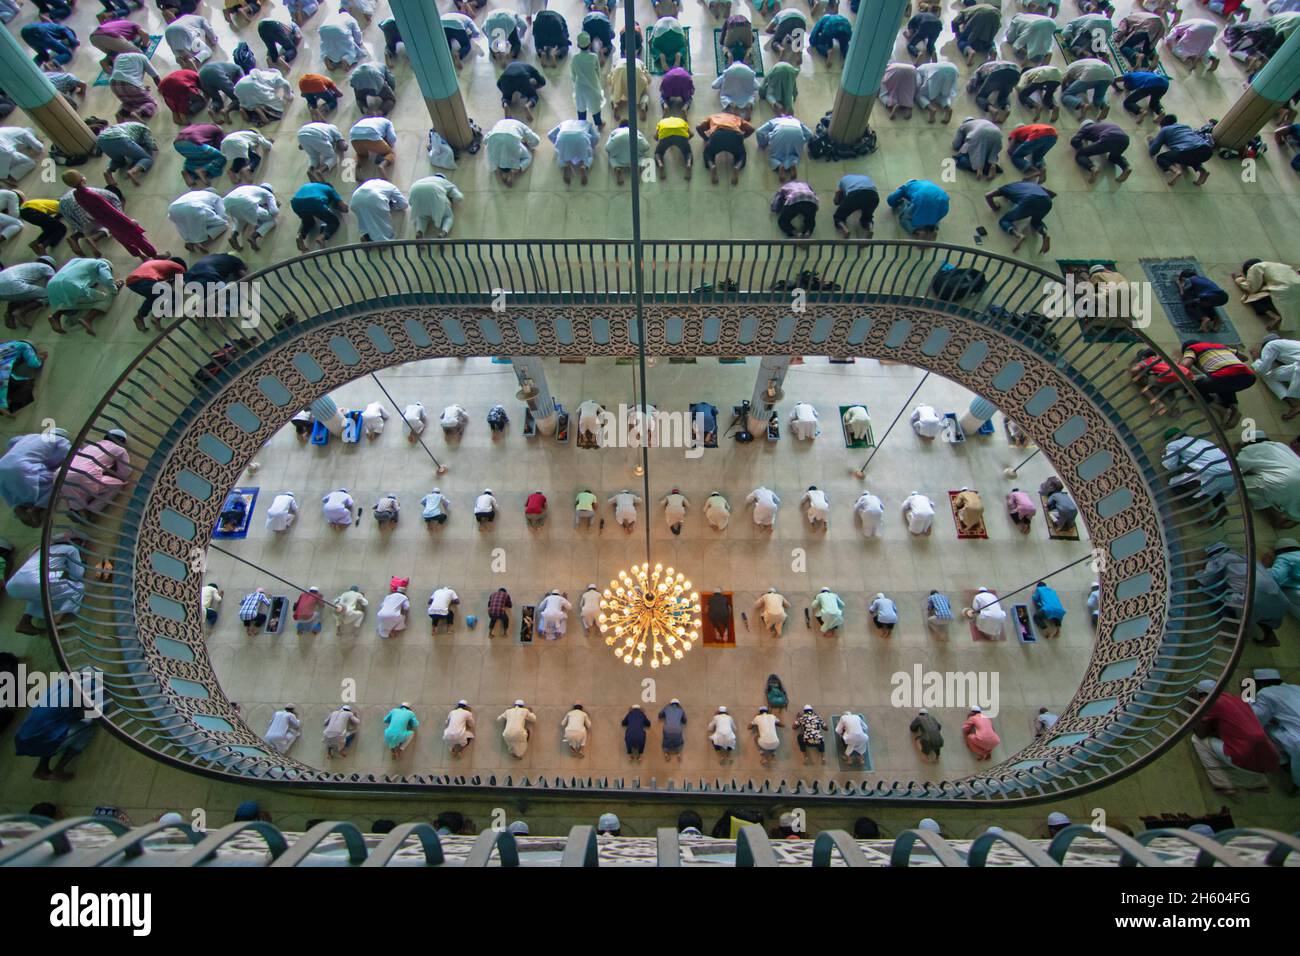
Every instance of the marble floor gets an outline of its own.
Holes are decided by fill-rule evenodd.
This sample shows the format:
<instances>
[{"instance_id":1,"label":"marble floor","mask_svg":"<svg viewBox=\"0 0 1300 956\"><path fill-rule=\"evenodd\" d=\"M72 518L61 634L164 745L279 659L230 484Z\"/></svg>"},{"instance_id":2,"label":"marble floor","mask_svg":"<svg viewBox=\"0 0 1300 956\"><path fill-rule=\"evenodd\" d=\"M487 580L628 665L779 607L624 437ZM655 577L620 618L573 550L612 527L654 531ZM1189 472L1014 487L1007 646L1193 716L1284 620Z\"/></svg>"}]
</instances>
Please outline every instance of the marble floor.
<instances>
[{"instance_id":1,"label":"marble floor","mask_svg":"<svg viewBox=\"0 0 1300 956\"><path fill-rule=\"evenodd\" d=\"M520 495L534 482L561 499L588 479L606 493L633 480L621 456L562 447L524 449L518 417L500 446L487 443L484 405L515 390L509 367L472 362L395 370L385 377L399 403L418 398L435 410L448 392L471 407L475 420L444 484L461 509L435 545L410 512L396 533L381 543L370 520L327 548L318 512L310 508L284 542L266 543L259 529L240 547L323 587L359 582L375 597L392 569L412 568L415 611L407 635L381 644L368 625L352 645L338 641L329 624L319 638L244 638L226 616L211 641L219 671L260 730L272 704L294 698L311 718L297 756L319 762L317 720L344 675L364 682L366 731L351 764L381 766L377 721L384 708L408 695L427 721L410 768L442 765L439 703L464 695L477 703L484 731L465 761L482 768L511 766L490 723L497 705L517 695L546 701L526 768L617 766L622 758L614 725L636 687L607 649L575 630L556 644L486 643L482 624L430 640L420 610L430 587L447 580L478 615L491 582L485 566L490 541L508 549L506 581L518 603L553 586L578 589L641 557L638 539L613 530L581 537L557 517L533 537L520 520ZM786 394L807 394L831 426L812 446L726 448L693 464L661 451L652 459L652 495L677 481L695 504L717 482L735 499L763 480L787 501L775 539L758 540L740 516L726 536L711 538L693 514L682 539L672 539L660 514L649 515L658 550L690 571L704 588L716 577L744 602L771 583L787 589L798 613L780 642L740 629L737 649L698 648L692 660L660 677L659 700L681 696L700 731L713 704L724 701L747 718L769 670L782 673L796 707L807 701L826 712L851 703L869 710L878 771L920 772L900 722L887 706L885 676L913 664L999 670L1004 705L998 724L1007 754L1026 742L1034 709L1066 702L1089 650L1081 603L1088 572L1066 575L1067 629L1055 645L975 645L962 633L940 648L920 630L918 601L928 587L1017 586L1058 554L1064 563L1084 546L1018 537L991 507L990 542L957 542L941 500L935 537L911 542L892 519L884 541L863 545L846 519L856 487L832 414L841 401L868 401L879 423L920 373L870 362L837 367L814 358L792 372ZM1024 257L1051 267L1055 258L1113 258L1129 277L1140 277L1142 256L1194 256L1221 285L1247 256L1300 263L1300 184L1276 147L1247 168L1215 159L1208 184L1167 186L1142 153L1141 131L1119 110L1117 122L1135 132L1133 176L1125 183L1086 184L1063 141L1048 157L1053 249L1045 258L1026 245ZM493 180L482 154L464 157L450 175L464 193L452 235L461 238L617 238L631 235L629 188L616 187L601 156L586 187L565 185L545 142L532 168L511 191ZM0 751L0 809L24 809L43 798L77 809L113 802L140 816L179 806L233 807L243 790L163 768L104 735L87 754L77 780L57 788L34 781L8 745ZM135 297L124 294L90 340L81 329L56 337L42 319L28 336L51 354L34 405L0 425L0 437L41 429L47 418L75 432L104 390L151 339L130 323ZM711 185L704 174L643 184L642 228L648 238L779 238L767 204L778 181L756 153L737 187ZM408 503L431 477L421 451L404 443L395 423L373 448L317 454L281 435L263 457L260 486L292 486L305 501L345 479L362 502L380 490L398 490ZM923 474L932 496L969 483L993 501L1010 455L1001 431L982 446L920 448L908 432L897 433L870 476L892 510ZM914 176L942 180L952 131L974 104L959 92L952 126L875 117L880 149L855 162L806 162L801 171L827 204L837 178L849 170L869 173L884 190ZM1219 807L1186 744L1126 782L1068 803L1072 813L1103 805L1116 814ZM165 208L183 190L170 117L163 112L150 123L164 150L141 186L125 185L127 205L161 248L181 248ZM649 393L728 405L748 393L754 370L702 361L698 366L655 366ZM1175 81L1165 106L1196 125L1223 114L1245 79L1230 58L1216 73L1190 73L1166 54L1164 65ZM422 150L429 120L408 66L399 59L395 182L404 188L430 170ZM957 173L940 239L967 245L981 224L990 230L986 249L1010 251L981 197L989 186ZM615 402L630 399L630 369L594 362L555 368L554 391L571 407L588 395ZM307 109L297 97L283 120L264 131L277 142L261 173L284 202L304 179L306 159L293 142ZM850 598L851 620L840 638L823 638L799 626L798 609L823 584ZM691 0L681 17L691 28L697 119L714 106L707 8ZM501 115L493 69L481 47L460 77L470 114L485 129ZM839 66L804 57L796 114L811 126L831 107ZM592 708L598 730L584 762L564 756L558 717L572 695ZM483 469L507 501L502 526L481 537L468 525L468 495ZM837 519L824 539L808 532L791 506L809 482L830 487ZM1294 803L1276 791L1233 798L1239 821L1294 825ZM572 112L571 82L562 67L552 71L533 127L542 135ZM898 599L904 622L888 642L866 632L864 601L882 587ZM19 610L10 601L0 608L0 648L24 655L36 668L54 666L47 644L11 631ZM1293 680L1300 665L1294 621L1286 623L1280 649L1245 648L1241 667L1278 666ZM1272 395L1255 389L1242 400L1248 416L1275 434L1292 436ZM247 260L254 269L295 254L292 216ZM254 25L232 30L208 2L200 7L220 34L222 59L244 38L262 56ZM936 776L972 770L958 739L956 713L943 714L950 742ZM671 770L719 776L701 733ZM316 34L320 12L304 28L305 44L290 76L323 69ZM276 793L263 801L289 816L321 815L320 800ZM20 184L27 196L56 197L64 190L50 165ZM1248 310L1234 301L1226 309L1249 346L1259 345L1264 329ZM109 117L117 105L106 87L93 87L79 112ZM22 551L34 545L38 534L4 514L0 531ZM97 73L96 51L84 43L69 68L89 83ZM936 406L963 408L959 389L931 378ZM232 602L255 575L232 566L222 582ZM69 22L83 38L93 27L94 5L83 2ZM1166 347L1177 341L1160 309L1148 333ZM787 736L779 762L783 775L805 771ZM806 547L810 570L801 578L789 573L789 550ZM25 234L0 250L6 264L26 258ZM582 6L576 0L553 3L576 28ZM160 35L160 15L150 6L133 17ZM350 97L334 121L345 130L359 115ZM880 216L876 237L901 238L892 216ZM133 265L119 248L104 246L120 276ZM153 60L163 74L175 67L165 44ZM363 31L373 55L383 47L375 24ZM822 214L815 236L835 238L829 215ZM356 222L347 220L337 242L357 241ZM1275 535L1262 521L1255 530L1263 549ZM35 16L30 3L8 28L15 30ZM951 32L944 32L940 52L956 57ZM1079 121L1066 113L1058 125L1067 137ZM263 15L285 17L283 6L266 2ZM651 748L640 772L658 774ZM1214 16L1185 0L1186 16ZM330 803L334 814L370 803ZM454 543L456 560L442 567L444 548ZM643 26L653 17L644 0L637 11ZM105 161L83 167L98 182ZM746 742L736 768L754 756ZM1017 105L1009 124L1028 119ZM356 401L374 398L358 383ZM1069 2L1057 22L1077 15ZM353 184L335 179L346 198ZM548 692L567 676L565 692Z\"/></svg>"}]
</instances>

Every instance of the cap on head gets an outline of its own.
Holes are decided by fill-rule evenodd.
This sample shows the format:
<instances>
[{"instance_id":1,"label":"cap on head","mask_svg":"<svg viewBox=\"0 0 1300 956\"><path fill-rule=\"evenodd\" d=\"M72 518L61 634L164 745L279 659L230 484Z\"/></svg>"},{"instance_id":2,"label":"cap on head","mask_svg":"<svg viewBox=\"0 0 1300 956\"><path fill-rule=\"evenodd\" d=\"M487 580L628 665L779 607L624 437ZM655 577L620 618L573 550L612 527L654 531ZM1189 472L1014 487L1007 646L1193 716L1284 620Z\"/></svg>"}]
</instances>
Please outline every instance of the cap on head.
<instances>
[{"instance_id":1,"label":"cap on head","mask_svg":"<svg viewBox=\"0 0 1300 956\"><path fill-rule=\"evenodd\" d=\"M622 828L619 818L616 814L607 812L600 816L597 827L598 831L618 830Z\"/></svg>"},{"instance_id":2,"label":"cap on head","mask_svg":"<svg viewBox=\"0 0 1300 956\"><path fill-rule=\"evenodd\" d=\"M940 825L932 818L927 817L918 822L918 829L925 830L937 833L941 831Z\"/></svg>"},{"instance_id":3,"label":"cap on head","mask_svg":"<svg viewBox=\"0 0 1300 956\"><path fill-rule=\"evenodd\" d=\"M520 707L525 706L525 701L522 699L516 699L513 706Z\"/></svg>"},{"instance_id":4,"label":"cap on head","mask_svg":"<svg viewBox=\"0 0 1300 956\"><path fill-rule=\"evenodd\" d=\"M973 705L970 709L970 713L976 714L981 713L984 711L980 705Z\"/></svg>"},{"instance_id":5,"label":"cap on head","mask_svg":"<svg viewBox=\"0 0 1300 956\"><path fill-rule=\"evenodd\" d=\"M1198 682L1196 686L1196 691L1207 695L1214 692L1217 683L1212 679L1207 678Z\"/></svg>"},{"instance_id":6,"label":"cap on head","mask_svg":"<svg viewBox=\"0 0 1300 956\"><path fill-rule=\"evenodd\" d=\"M1106 266L1102 264L1095 264L1089 268L1089 275L1094 275L1103 272L1108 271Z\"/></svg>"},{"instance_id":7,"label":"cap on head","mask_svg":"<svg viewBox=\"0 0 1300 956\"><path fill-rule=\"evenodd\" d=\"M1068 816L1062 812L1058 811L1052 811L1047 818L1047 824L1050 826L1061 826L1068 825L1070 821Z\"/></svg>"}]
</instances>

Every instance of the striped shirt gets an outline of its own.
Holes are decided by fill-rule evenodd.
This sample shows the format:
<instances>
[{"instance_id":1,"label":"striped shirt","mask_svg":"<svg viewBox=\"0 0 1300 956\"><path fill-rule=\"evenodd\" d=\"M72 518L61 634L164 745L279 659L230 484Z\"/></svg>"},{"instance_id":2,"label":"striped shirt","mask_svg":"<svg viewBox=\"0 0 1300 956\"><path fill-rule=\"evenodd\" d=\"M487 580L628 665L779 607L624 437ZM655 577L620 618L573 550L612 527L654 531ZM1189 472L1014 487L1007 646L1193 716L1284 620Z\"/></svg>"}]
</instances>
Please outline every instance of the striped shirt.
<instances>
[{"instance_id":1,"label":"striped shirt","mask_svg":"<svg viewBox=\"0 0 1300 956\"><path fill-rule=\"evenodd\" d=\"M270 602L263 592L254 592L244 597L240 604L239 616L242 621L250 621L256 617L263 605L270 607Z\"/></svg>"},{"instance_id":2,"label":"striped shirt","mask_svg":"<svg viewBox=\"0 0 1300 956\"><path fill-rule=\"evenodd\" d=\"M927 602L930 614L939 620L952 620L953 617L950 604L945 595L936 593L929 596Z\"/></svg>"},{"instance_id":3,"label":"striped shirt","mask_svg":"<svg viewBox=\"0 0 1300 956\"><path fill-rule=\"evenodd\" d=\"M128 141L134 143L151 152L157 152L158 146L147 126L138 122L123 122L105 128L96 139L102 150L104 143Z\"/></svg>"}]
</instances>

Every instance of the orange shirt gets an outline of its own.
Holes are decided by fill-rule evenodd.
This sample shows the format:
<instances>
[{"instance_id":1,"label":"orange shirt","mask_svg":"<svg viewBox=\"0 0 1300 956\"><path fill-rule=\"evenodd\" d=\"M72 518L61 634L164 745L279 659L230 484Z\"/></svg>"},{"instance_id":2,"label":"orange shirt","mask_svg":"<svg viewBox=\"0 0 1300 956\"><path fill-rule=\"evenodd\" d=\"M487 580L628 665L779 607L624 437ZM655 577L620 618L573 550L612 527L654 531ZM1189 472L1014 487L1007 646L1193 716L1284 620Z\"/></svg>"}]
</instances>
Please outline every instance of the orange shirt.
<instances>
[{"instance_id":1,"label":"orange shirt","mask_svg":"<svg viewBox=\"0 0 1300 956\"><path fill-rule=\"evenodd\" d=\"M299 89L303 94L328 92L339 93L337 86L327 76L311 73L306 73L299 79Z\"/></svg>"}]
</instances>

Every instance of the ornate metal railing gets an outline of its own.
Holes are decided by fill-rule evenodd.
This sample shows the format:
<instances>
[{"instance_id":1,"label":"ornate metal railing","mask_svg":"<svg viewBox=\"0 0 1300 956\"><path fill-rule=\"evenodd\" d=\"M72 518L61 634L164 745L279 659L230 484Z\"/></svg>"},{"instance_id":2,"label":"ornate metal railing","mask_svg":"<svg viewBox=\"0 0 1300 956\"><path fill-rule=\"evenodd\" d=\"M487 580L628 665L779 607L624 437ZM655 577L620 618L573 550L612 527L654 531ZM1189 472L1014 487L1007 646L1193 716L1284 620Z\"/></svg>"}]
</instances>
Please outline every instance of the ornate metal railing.
<instances>
[{"instance_id":1,"label":"ornate metal railing","mask_svg":"<svg viewBox=\"0 0 1300 956\"><path fill-rule=\"evenodd\" d=\"M440 835L428 822L403 823L384 835L368 834L349 821L325 821L302 833L283 833L270 823L254 821L231 824L206 834L183 823L156 823L134 829L112 818L83 817L54 822L38 817L0 817L0 866L70 866L87 868L126 866L323 866L346 867L457 866L470 868L536 866L594 868L603 866L868 867L1122 867L1285 866L1300 858L1298 836L1264 829L1232 829L1208 837L1179 829L1148 830L1132 837L1116 832L1097 833L1087 826L1071 826L1049 840L1033 840L1009 831L986 833L970 840L951 840L927 830L907 830L894 839L855 840L843 830L820 831L814 839L773 842L759 825L743 826L734 841L683 835L671 828L660 828L655 838L599 837L590 825L573 826L566 837L517 836L505 830L486 830L474 837Z\"/></svg>"},{"instance_id":2,"label":"ornate metal railing","mask_svg":"<svg viewBox=\"0 0 1300 956\"><path fill-rule=\"evenodd\" d=\"M164 761L216 777L336 791L630 791L640 797L731 799L737 793L772 798L793 793L812 800L863 798L917 804L1020 803L1074 795L1107 784L1156 758L1187 729L1198 708L1188 689L1205 676L1225 681L1240 651L1242 616L1225 613L1226 590L1200 581L1206 545L1220 541L1248 557L1253 587L1253 544L1247 501L1234 463L1234 491L1212 506L1193 496L1195 484L1171 487L1160 461L1168 430L1228 447L1215 417L1185 379L1174 386L1180 412L1155 418L1125 372L1140 350L1154 347L1142 332L1097 329L1068 314L1037 315L1054 275L1025 263L973 249L918 242L654 242L644 245L646 343L652 355L822 354L890 357L930 368L989 398L1023 427L1069 484L1103 562L1099 639L1081 687L1051 735L977 776L946 782L665 781L328 772L276 755L242 722L209 665L200 626L198 562L225 494L259 446L311 399L376 368L438 355L631 355L637 341L631 242L411 242L339 247L279 263L246 280L261 300L256 321L177 319L130 364L76 437L77 448L117 426L128 432L135 474L127 492L93 522L67 508L60 473L42 543L77 536L88 575L80 610L51 628L53 643L65 666L101 668L107 692L105 724L122 739ZM944 264L982 272L986 287L955 303L935 294L934 279ZM113 562L112 574L92 573L103 560Z\"/></svg>"}]
</instances>

